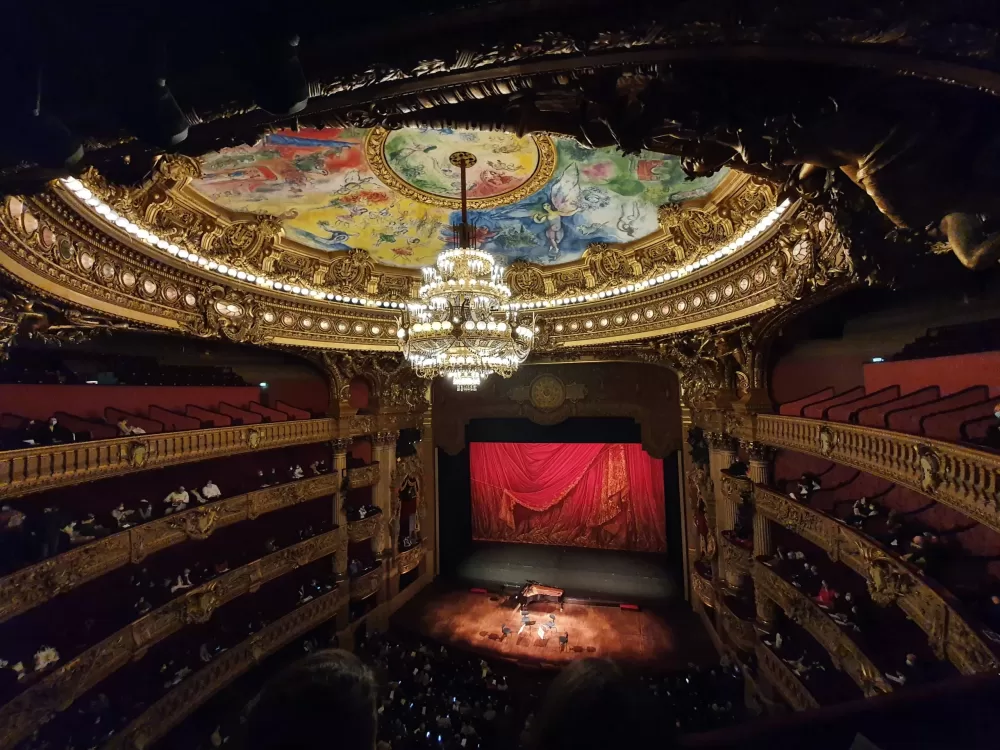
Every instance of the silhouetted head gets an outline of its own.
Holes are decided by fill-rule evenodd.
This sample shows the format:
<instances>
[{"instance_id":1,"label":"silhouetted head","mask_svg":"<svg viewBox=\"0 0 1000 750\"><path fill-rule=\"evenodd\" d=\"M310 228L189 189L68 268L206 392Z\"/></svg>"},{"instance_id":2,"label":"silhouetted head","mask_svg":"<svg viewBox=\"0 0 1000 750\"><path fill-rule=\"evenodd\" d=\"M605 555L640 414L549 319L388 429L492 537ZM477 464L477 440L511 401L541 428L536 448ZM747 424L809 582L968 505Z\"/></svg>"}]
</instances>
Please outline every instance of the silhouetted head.
<instances>
[{"instance_id":1,"label":"silhouetted head","mask_svg":"<svg viewBox=\"0 0 1000 750\"><path fill-rule=\"evenodd\" d=\"M625 675L618 665L609 660L589 659L574 662L560 673L550 686L541 710L532 725L532 747L536 750L606 750L610 748L643 748L651 745L655 734L651 730L653 713L648 692ZM670 738L660 735L655 743L658 748L671 748Z\"/></svg>"},{"instance_id":2,"label":"silhouetted head","mask_svg":"<svg viewBox=\"0 0 1000 750\"><path fill-rule=\"evenodd\" d=\"M347 651L330 649L315 652L285 669L267 683L257 698L249 716L247 750L318 750L328 748L340 750L372 750L375 744L377 724L376 703L377 687L372 673L357 657Z\"/></svg>"}]
</instances>

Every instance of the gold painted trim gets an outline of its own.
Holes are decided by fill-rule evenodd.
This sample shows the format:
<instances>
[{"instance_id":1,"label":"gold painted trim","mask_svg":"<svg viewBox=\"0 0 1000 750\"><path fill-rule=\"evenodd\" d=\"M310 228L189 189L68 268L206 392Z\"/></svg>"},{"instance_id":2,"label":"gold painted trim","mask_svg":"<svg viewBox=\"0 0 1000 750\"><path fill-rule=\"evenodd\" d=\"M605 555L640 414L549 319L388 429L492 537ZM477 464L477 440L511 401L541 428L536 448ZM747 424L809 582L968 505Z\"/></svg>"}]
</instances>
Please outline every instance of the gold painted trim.
<instances>
[{"instance_id":1,"label":"gold painted trim","mask_svg":"<svg viewBox=\"0 0 1000 750\"><path fill-rule=\"evenodd\" d=\"M872 599L881 606L897 605L927 634L929 643L938 658L949 659L964 675L1000 670L1000 661L981 634L979 626L964 614L958 600L943 588L906 564L879 543L830 516L758 485L754 490L754 504L757 512L826 551L832 560L841 562L866 580Z\"/></svg>"},{"instance_id":2,"label":"gold painted trim","mask_svg":"<svg viewBox=\"0 0 1000 750\"><path fill-rule=\"evenodd\" d=\"M356 489L375 485L379 482L380 470L379 462L375 461L371 463L361 467L346 469L347 484L350 489Z\"/></svg>"},{"instance_id":3,"label":"gold painted trim","mask_svg":"<svg viewBox=\"0 0 1000 750\"><path fill-rule=\"evenodd\" d=\"M424 556L424 551L422 543L403 552L396 556L396 567L399 575L408 573L419 566Z\"/></svg>"},{"instance_id":4,"label":"gold painted trim","mask_svg":"<svg viewBox=\"0 0 1000 750\"><path fill-rule=\"evenodd\" d=\"M378 513L360 520L348 522L347 527L347 533L349 541L357 543L371 538L380 536L382 532L383 518L383 513Z\"/></svg>"},{"instance_id":5,"label":"gold painted trim","mask_svg":"<svg viewBox=\"0 0 1000 750\"><path fill-rule=\"evenodd\" d=\"M150 555L192 539L205 539L217 530L247 520L254 520L268 513L336 493L339 488L339 476L326 474L229 498L151 521L86 544L0 578L0 624L75 588L130 563L140 563Z\"/></svg>"},{"instance_id":6,"label":"gold painted trim","mask_svg":"<svg viewBox=\"0 0 1000 750\"><path fill-rule=\"evenodd\" d=\"M788 666L764 644L758 642L755 650L759 669L768 682L775 687L789 705L796 711L801 711L818 708L820 704Z\"/></svg>"},{"instance_id":7,"label":"gold painted trim","mask_svg":"<svg viewBox=\"0 0 1000 750\"><path fill-rule=\"evenodd\" d=\"M844 633L834 621L829 618L815 602L760 562L755 561L752 572L755 588L782 608L788 617L806 629L829 654L835 666L849 675L860 688L866 697L892 692L892 686L852 639Z\"/></svg>"},{"instance_id":8,"label":"gold painted trim","mask_svg":"<svg viewBox=\"0 0 1000 750\"><path fill-rule=\"evenodd\" d=\"M960 445L892 431L822 420L766 414L756 416L753 439L766 444L820 457L876 475L947 505L1000 533L1000 456Z\"/></svg>"},{"instance_id":9,"label":"gold painted trim","mask_svg":"<svg viewBox=\"0 0 1000 750\"><path fill-rule=\"evenodd\" d=\"M334 617L347 603L346 593L338 588L289 613L219 656L160 699L104 745L104 750L142 750L154 744L221 689L288 643Z\"/></svg>"},{"instance_id":10,"label":"gold painted trim","mask_svg":"<svg viewBox=\"0 0 1000 750\"><path fill-rule=\"evenodd\" d=\"M375 127L367 135L363 146L366 160L376 177L387 187L412 200L429 205L455 210L461 209L461 199L438 195L416 188L398 175L386 161L384 147L392 131L381 127ZM549 136L543 133L529 135L537 150L538 158L534 171L523 184L504 193L484 198L471 198L467 201L469 209L482 210L513 204L538 192L551 178L555 171L557 158L555 145Z\"/></svg>"},{"instance_id":11,"label":"gold painted trim","mask_svg":"<svg viewBox=\"0 0 1000 750\"><path fill-rule=\"evenodd\" d=\"M350 580L350 599L353 601L360 601L369 597L377 593L382 586L385 580L385 571L384 564L380 563L378 567L359 577Z\"/></svg>"},{"instance_id":12,"label":"gold painted trim","mask_svg":"<svg viewBox=\"0 0 1000 750\"><path fill-rule=\"evenodd\" d=\"M206 623L215 610L302 566L334 553L339 533L335 530L301 542L235 569L189 591L126 626L57 669L0 708L0 749L7 750L68 708L85 693L133 660L141 658L147 650L190 624Z\"/></svg>"},{"instance_id":13,"label":"gold painted trim","mask_svg":"<svg viewBox=\"0 0 1000 750\"><path fill-rule=\"evenodd\" d=\"M0 498L18 497L48 489L151 469L249 452L332 440L339 436L335 419L313 419L150 434L140 437L116 438L20 449L0 452ZM142 446L143 463L134 460L139 453L137 446Z\"/></svg>"}]
</instances>

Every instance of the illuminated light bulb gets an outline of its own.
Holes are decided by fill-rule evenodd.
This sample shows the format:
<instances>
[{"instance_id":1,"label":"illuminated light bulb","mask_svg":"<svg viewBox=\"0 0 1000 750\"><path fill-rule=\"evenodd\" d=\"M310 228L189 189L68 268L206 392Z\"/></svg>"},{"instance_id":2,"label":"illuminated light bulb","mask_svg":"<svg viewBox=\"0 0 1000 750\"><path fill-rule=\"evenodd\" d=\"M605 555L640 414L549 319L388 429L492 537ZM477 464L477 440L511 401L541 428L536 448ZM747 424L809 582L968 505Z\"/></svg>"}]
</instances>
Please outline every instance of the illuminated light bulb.
<instances>
[{"instance_id":1,"label":"illuminated light bulb","mask_svg":"<svg viewBox=\"0 0 1000 750\"><path fill-rule=\"evenodd\" d=\"M469 320L465 322L464 327L466 330L470 330L470 331L475 329L476 325L474 321Z\"/></svg>"}]
</instances>

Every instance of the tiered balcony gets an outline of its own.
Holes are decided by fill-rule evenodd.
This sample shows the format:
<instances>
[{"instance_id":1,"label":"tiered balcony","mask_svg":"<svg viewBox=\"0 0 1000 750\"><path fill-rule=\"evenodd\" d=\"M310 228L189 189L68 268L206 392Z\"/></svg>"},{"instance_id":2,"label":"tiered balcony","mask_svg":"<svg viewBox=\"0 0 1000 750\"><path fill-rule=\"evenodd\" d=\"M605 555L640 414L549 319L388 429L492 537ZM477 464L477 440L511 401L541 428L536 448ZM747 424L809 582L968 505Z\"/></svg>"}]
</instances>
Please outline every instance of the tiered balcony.
<instances>
[{"instance_id":1,"label":"tiered balcony","mask_svg":"<svg viewBox=\"0 0 1000 750\"><path fill-rule=\"evenodd\" d=\"M377 485L379 480L380 472L379 463L376 461L369 464L358 467L345 469L347 484L348 489L355 489Z\"/></svg>"},{"instance_id":2,"label":"tiered balcony","mask_svg":"<svg viewBox=\"0 0 1000 750\"><path fill-rule=\"evenodd\" d=\"M360 601L369 597L377 593L383 585L385 578L383 565L380 562L377 567L366 573L350 580L350 599L353 601Z\"/></svg>"}]
</instances>

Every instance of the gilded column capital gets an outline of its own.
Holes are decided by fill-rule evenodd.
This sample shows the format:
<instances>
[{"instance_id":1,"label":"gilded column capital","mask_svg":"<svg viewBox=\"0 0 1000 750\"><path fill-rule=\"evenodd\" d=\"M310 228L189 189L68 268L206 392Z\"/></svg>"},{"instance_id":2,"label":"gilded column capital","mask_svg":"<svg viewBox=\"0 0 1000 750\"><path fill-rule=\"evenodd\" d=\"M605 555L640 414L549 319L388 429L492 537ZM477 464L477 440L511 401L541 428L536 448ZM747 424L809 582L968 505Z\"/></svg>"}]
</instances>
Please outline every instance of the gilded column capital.
<instances>
[{"instance_id":1,"label":"gilded column capital","mask_svg":"<svg viewBox=\"0 0 1000 750\"><path fill-rule=\"evenodd\" d=\"M399 431L379 431L373 435L373 443L380 445L395 445L399 437Z\"/></svg>"},{"instance_id":2,"label":"gilded column capital","mask_svg":"<svg viewBox=\"0 0 1000 750\"><path fill-rule=\"evenodd\" d=\"M730 435L720 432L708 432L707 437L709 447L712 451L736 453L736 441Z\"/></svg>"},{"instance_id":3,"label":"gilded column capital","mask_svg":"<svg viewBox=\"0 0 1000 750\"><path fill-rule=\"evenodd\" d=\"M339 453L344 454L353 445L353 438L336 438L330 441L331 448L335 454Z\"/></svg>"},{"instance_id":4,"label":"gilded column capital","mask_svg":"<svg viewBox=\"0 0 1000 750\"><path fill-rule=\"evenodd\" d=\"M773 459L775 455L775 448L758 441L741 441L741 445L745 448L751 462L762 463L770 463Z\"/></svg>"}]
</instances>

